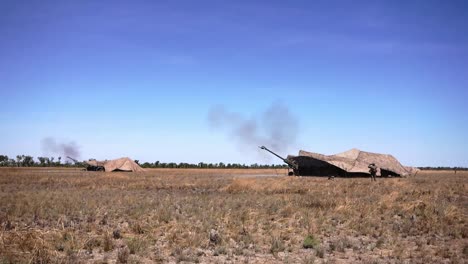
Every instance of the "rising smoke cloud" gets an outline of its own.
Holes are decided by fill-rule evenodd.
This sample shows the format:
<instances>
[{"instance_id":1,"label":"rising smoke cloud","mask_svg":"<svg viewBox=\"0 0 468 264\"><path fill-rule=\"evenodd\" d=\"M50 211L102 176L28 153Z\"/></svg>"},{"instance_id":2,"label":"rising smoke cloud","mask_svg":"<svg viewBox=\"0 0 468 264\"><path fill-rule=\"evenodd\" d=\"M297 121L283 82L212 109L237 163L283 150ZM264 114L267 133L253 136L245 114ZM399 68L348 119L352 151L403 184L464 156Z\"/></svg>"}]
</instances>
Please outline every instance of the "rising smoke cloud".
<instances>
[{"instance_id":1,"label":"rising smoke cloud","mask_svg":"<svg viewBox=\"0 0 468 264\"><path fill-rule=\"evenodd\" d=\"M64 156L68 156L72 157L76 159L80 158L81 155L79 150L79 146L74 142L73 141L65 143L63 142L57 142L57 140L51 137L47 137L47 138L42 139L41 144L42 149L44 153L54 154Z\"/></svg>"},{"instance_id":2,"label":"rising smoke cloud","mask_svg":"<svg viewBox=\"0 0 468 264\"><path fill-rule=\"evenodd\" d=\"M222 130L227 133L241 150L246 150L251 151L259 146L264 145L271 149L280 153L286 153L296 142L299 130L298 121L286 105L279 103L272 103L262 114L248 118L239 113L227 111L224 106L219 105L211 108L208 114L208 119L210 126L214 129Z\"/></svg>"}]
</instances>

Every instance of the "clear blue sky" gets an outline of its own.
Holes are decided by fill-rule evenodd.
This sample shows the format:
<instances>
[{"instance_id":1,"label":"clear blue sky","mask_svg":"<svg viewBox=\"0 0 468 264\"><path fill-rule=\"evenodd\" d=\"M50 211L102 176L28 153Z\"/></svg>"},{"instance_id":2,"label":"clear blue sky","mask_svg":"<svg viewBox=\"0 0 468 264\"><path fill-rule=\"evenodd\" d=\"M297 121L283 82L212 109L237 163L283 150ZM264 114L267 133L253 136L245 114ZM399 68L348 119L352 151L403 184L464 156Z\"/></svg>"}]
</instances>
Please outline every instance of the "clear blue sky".
<instances>
[{"instance_id":1,"label":"clear blue sky","mask_svg":"<svg viewBox=\"0 0 468 264\"><path fill-rule=\"evenodd\" d=\"M264 162L257 150L241 151L227 134L208 125L207 114L214 105L222 105L227 109L248 117L259 115L274 102L282 102L298 120L300 133L288 153L296 153L300 149L331 154L355 147L365 150L393 154L405 164L420 166L427 165L468 166L468 1L462 1L229 1L34 1L4 0L0 3L0 152L12 156L17 154L44 155L40 142L43 138L52 137L64 142L74 141L80 146L81 158L109 158L128 156L142 161L183 162Z\"/></svg>"}]
</instances>

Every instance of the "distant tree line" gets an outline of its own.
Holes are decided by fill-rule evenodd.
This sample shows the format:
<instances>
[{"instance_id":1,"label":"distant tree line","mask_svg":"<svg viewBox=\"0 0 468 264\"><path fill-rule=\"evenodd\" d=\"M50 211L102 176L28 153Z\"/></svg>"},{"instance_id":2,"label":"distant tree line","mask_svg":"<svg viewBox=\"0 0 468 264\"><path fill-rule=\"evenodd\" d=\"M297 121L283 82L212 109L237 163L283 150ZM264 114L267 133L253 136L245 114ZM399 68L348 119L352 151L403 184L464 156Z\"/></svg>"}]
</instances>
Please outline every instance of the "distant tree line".
<instances>
[{"instance_id":1,"label":"distant tree line","mask_svg":"<svg viewBox=\"0 0 468 264\"><path fill-rule=\"evenodd\" d=\"M287 168L287 164L259 164L255 163L250 165L235 163L225 163L221 162L217 163L206 163L202 162L196 163L180 163L170 162L168 163L157 161L153 163L147 162L141 163L137 160L134 161L144 168L229 168L245 168L243 169L252 168L260 169L275 168ZM36 161L32 156L26 155L18 155L14 158L11 158L6 155L0 155L0 167L78 167L82 166L69 161L68 160L62 163L62 157L44 157L37 157ZM425 166L427 167L417 167L422 170L449 170L468 171L468 167L445 167L441 166L435 167Z\"/></svg>"},{"instance_id":2,"label":"distant tree line","mask_svg":"<svg viewBox=\"0 0 468 264\"><path fill-rule=\"evenodd\" d=\"M146 168L287 168L286 164L282 165L276 164L259 164L255 163L250 165L235 163L225 163L221 162L217 163L208 163L200 162L196 164L190 163L175 163L173 162L167 163L156 161L153 163L145 162L140 164L138 160L135 160L141 167Z\"/></svg>"},{"instance_id":3,"label":"distant tree line","mask_svg":"<svg viewBox=\"0 0 468 264\"><path fill-rule=\"evenodd\" d=\"M418 167L419 169L424 170L453 170L464 171L468 171L468 168L466 167L441 167L443 166L435 167L431 167L427 166L425 167Z\"/></svg>"},{"instance_id":4,"label":"distant tree line","mask_svg":"<svg viewBox=\"0 0 468 264\"><path fill-rule=\"evenodd\" d=\"M32 156L26 155L17 155L16 158L10 158L6 155L0 155L0 167L54 167L58 166L65 167L71 167L75 164L68 162L62 163L62 157L54 158L56 157L37 157L37 162Z\"/></svg>"},{"instance_id":5,"label":"distant tree line","mask_svg":"<svg viewBox=\"0 0 468 264\"><path fill-rule=\"evenodd\" d=\"M11 158L6 155L0 155L0 167L79 167L82 165L73 163L67 160L62 164L62 157L54 158L56 157L37 157L36 161L32 156L26 155L17 155L16 158ZM254 163L249 165L236 163L225 163L221 162L217 163L206 163L202 162L194 164L195 163L177 163L173 162L167 163L156 161L154 163L146 162L140 164L139 160L135 160L141 167L146 168L287 168L287 164L270 164L272 165Z\"/></svg>"}]
</instances>

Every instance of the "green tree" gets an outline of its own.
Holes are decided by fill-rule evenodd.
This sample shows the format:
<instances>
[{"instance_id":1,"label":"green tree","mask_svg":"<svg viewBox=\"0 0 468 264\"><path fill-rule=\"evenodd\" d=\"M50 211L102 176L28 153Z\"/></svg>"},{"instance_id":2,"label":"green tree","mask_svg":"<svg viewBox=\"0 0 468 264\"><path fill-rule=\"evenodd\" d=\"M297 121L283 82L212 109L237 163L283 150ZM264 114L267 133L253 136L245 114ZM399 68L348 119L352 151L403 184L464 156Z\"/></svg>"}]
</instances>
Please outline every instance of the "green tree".
<instances>
[{"instance_id":1,"label":"green tree","mask_svg":"<svg viewBox=\"0 0 468 264\"><path fill-rule=\"evenodd\" d=\"M52 157L50 158L48 158L47 161L47 166L53 166L54 162L54 159L56 158Z\"/></svg>"},{"instance_id":2,"label":"green tree","mask_svg":"<svg viewBox=\"0 0 468 264\"><path fill-rule=\"evenodd\" d=\"M22 166L23 164L23 160L25 156L26 155L17 155L16 158L16 163L18 167Z\"/></svg>"},{"instance_id":3,"label":"green tree","mask_svg":"<svg viewBox=\"0 0 468 264\"><path fill-rule=\"evenodd\" d=\"M6 155L0 155L0 166L8 166L9 157Z\"/></svg>"},{"instance_id":4,"label":"green tree","mask_svg":"<svg viewBox=\"0 0 468 264\"><path fill-rule=\"evenodd\" d=\"M46 162L48 158L44 157L38 157L39 163L39 164L41 167L45 167L47 163Z\"/></svg>"},{"instance_id":5,"label":"green tree","mask_svg":"<svg viewBox=\"0 0 468 264\"><path fill-rule=\"evenodd\" d=\"M22 165L28 167L34 166L35 163L33 157L31 156L24 156L23 158Z\"/></svg>"}]
</instances>

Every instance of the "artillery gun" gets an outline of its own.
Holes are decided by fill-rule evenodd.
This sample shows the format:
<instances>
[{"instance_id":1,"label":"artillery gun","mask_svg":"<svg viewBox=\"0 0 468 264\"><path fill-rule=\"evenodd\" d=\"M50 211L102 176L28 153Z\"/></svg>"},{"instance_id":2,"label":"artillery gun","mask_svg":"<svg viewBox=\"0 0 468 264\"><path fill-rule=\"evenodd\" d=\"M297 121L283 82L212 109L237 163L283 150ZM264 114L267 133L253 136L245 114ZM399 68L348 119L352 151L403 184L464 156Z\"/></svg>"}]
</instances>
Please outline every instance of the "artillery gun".
<instances>
[{"instance_id":1,"label":"artillery gun","mask_svg":"<svg viewBox=\"0 0 468 264\"><path fill-rule=\"evenodd\" d=\"M86 171L105 171L104 164L95 160L91 160L83 162L81 162L75 159L68 156L66 157L71 160L76 164L85 168Z\"/></svg>"},{"instance_id":2,"label":"artillery gun","mask_svg":"<svg viewBox=\"0 0 468 264\"><path fill-rule=\"evenodd\" d=\"M285 163L288 165L288 175L291 176L296 175L294 176L299 176L299 164L294 160L290 159L286 159L275 153L264 146L260 146L259 148L267 151L274 155L280 159ZM290 168L293 171L289 171Z\"/></svg>"}]
</instances>

